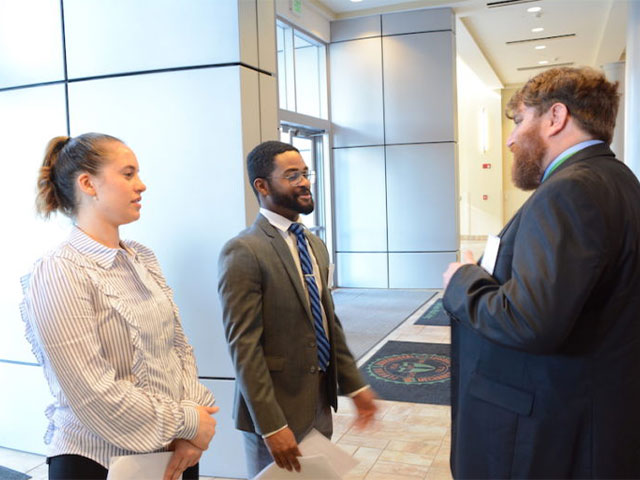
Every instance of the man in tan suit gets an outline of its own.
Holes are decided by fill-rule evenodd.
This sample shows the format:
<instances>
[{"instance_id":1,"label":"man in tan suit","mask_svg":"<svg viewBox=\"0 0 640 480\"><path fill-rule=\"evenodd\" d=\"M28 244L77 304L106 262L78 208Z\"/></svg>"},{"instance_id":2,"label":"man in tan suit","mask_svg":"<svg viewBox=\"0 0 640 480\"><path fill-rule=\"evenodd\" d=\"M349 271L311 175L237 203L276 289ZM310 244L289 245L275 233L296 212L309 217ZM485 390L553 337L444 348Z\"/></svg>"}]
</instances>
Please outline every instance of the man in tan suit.
<instances>
[{"instance_id":1,"label":"man in tan suit","mask_svg":"<svg viewBox=\"0 0 640 480\"><path fill-rule=\"evenodd\" d=\"M260 203L260 213L253 225L228 242L221 252L219 263L219 292L222 303L225 332L237 376L234 414L237 429L243 431L250 478L273 460L282 468L300 470L298 443L313 427L329 438L332 433L330 406L337 409L337 393L351 396L357 409L357 426L364 427L373 419L376 409L373 392L364 382L348 349L340 322L335 315L333 302L327 283L329 272L329 257L324 243L298 223L299 214L312 213L314 206L309 184L312 176L296 148L283 142L269 141L258 145L247 157L249 180Z\"/></svg>"}]
</instances>

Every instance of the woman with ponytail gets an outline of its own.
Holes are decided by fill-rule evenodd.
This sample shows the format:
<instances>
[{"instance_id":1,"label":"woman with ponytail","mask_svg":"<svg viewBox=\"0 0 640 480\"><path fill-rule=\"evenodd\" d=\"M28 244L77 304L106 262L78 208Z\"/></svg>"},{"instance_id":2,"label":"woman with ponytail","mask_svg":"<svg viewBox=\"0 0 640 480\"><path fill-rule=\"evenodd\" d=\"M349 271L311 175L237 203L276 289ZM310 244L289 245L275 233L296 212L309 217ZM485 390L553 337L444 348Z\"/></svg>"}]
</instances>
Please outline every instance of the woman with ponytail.
<instances>
[{"instance_id":1,"label":"woman with ponytail","mask_svg":"<svg viewBox=\"0 0 640 480\"><path fill-rule=\"evenodd\" d=\"M119 227L139 219L142 195L146 187L139 177L137 157L123 142L109 135L88 133L75 137L55 137L49 142L38 178L37 211L46 218L56 211L73 218L74 224L68 240L36 262L32 272L22 279L25 296L21 306L27 337L47 379L54 401L45 411L50 423L44 439L48 449L49 478L53 480L106 479L111 457L169 450L173 452L163 480L173 480L183 474L185 479L198 479L198 460L215 433L213 395L198 380L193 352L182 330L177 308L153 252L140 243L120 240Z\"/></svg>"}]
</instances>

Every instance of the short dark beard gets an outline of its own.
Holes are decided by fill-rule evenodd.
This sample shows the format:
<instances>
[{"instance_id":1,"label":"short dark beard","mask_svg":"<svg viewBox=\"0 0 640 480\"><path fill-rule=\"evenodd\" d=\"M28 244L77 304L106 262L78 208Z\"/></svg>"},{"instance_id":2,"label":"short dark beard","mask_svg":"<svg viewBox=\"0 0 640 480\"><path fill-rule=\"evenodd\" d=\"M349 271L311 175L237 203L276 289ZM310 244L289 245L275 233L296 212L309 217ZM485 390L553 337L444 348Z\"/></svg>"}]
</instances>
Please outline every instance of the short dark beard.
<instances>
[{"instance_id":1,"label":"short dark beard","mask_svg":"<svg viewBox=\"0 0 640 480\"><path fill-rule=\"evenodd\" d=\"M297 195L288 195L280 193L276 189L271 186L270 193L271 199L273 203L280 206L292 211L306 215L312 213L314 209L314 202L312 197L311 202L309 205L301 205L297 200ZM307 192L306 188L304 193Z\"/></svg>"},{"instance_id":2,"label":"short dark beard","mask_svg":"<svg viewBox=\"0 0 640 480\"><path fill-rule=\"evenodd\" d=\"M540 185L544 171L542 167L543 160L547 152L547 148L543 141L537 128L533 128L521 136L519 142L515 144L513 150L514 160L512 166L512 180L515 186L525 191L535 190Z\"/></svg>"}]
</instances>

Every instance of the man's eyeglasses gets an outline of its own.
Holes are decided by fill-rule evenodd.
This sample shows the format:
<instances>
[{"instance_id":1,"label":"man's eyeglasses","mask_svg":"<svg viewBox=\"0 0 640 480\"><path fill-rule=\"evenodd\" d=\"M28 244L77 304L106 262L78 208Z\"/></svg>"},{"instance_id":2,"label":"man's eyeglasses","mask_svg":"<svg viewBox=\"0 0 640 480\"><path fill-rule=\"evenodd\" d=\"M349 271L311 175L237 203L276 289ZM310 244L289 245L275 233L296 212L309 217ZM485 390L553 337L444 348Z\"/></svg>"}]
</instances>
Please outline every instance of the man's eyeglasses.
<instances>
[{"instance_id":1,"label":"man's eyeglasses","mask_svg":"<svg viewBox=\"0 0 640 480\"><path fill-rule=\"evenodd\" d=\"M307 178L312 185L315 181L316 175L315 171L295 171L281 177L282 178L288 180L291 185L296 186L302 183L302 179Z\"/></svg>"}]
</instances>

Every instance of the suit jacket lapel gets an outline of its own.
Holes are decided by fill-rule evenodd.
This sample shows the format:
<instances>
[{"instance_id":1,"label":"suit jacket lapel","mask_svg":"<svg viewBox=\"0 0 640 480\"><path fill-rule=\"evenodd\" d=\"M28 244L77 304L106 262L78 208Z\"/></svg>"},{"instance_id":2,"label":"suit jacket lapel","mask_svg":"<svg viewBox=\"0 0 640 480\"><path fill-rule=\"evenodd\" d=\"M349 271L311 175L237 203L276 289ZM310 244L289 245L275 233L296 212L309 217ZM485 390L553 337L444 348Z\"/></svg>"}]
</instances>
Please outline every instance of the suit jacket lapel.
<instances>
[{"instance_id":1,"label":"suit jacket lapel","mask_svg":"<svg viewBox=\"0 0 640 480\"><path fill-rule=\"evenodd\" d=\"M301 282L299 273L292 257L291 252L285 241L277 230L269 222L264 216L259 215L256 223L259 227L269 238L274 248L283 264L288 275L292 283L300 301L303 305L310 321L313 321L305 290L305 286Z\"/></svg>"}]
</instances>

